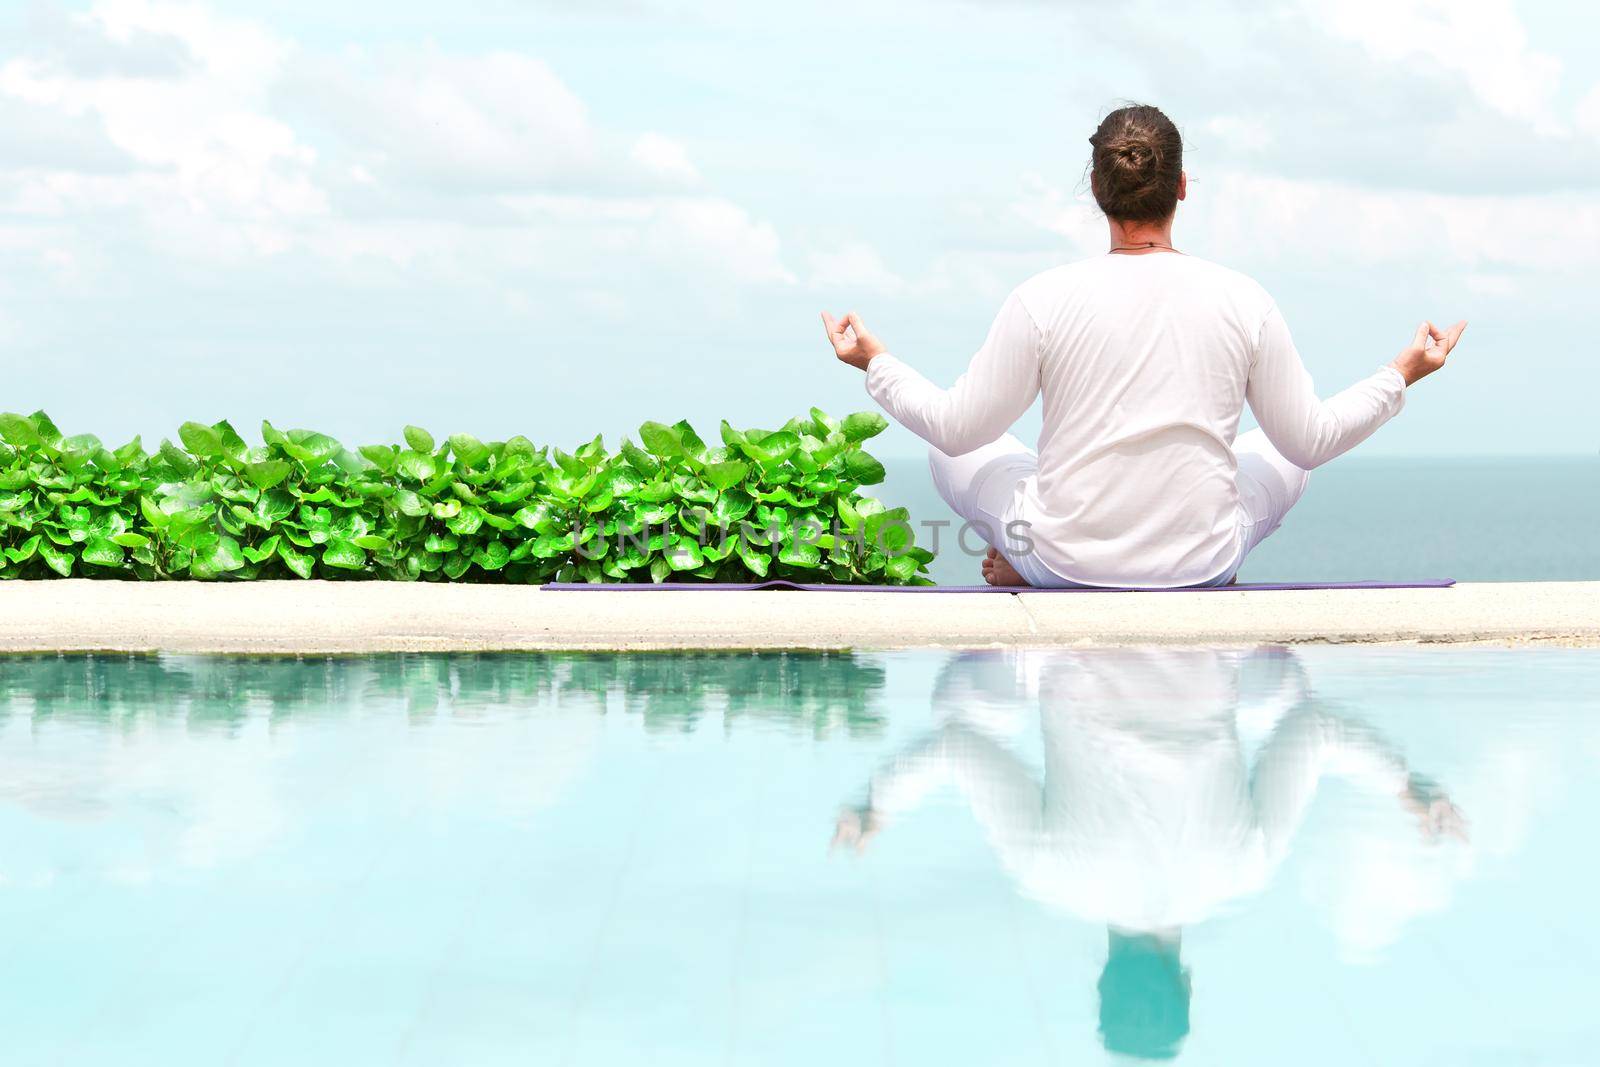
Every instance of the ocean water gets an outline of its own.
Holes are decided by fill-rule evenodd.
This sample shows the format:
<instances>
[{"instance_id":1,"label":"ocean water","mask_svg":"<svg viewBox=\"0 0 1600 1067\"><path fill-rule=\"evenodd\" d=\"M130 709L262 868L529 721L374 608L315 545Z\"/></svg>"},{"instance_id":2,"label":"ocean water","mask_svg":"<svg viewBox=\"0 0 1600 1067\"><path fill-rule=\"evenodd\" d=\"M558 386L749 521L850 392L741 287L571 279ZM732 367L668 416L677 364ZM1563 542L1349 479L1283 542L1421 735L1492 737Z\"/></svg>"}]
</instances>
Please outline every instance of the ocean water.
<instances>
[{"instance_id":1,"label":"ocean water","mask_svg":"<svg viewBox=\"0 0 1600 1067\"><path fill-rule=\"evenodd\" d=\"M1600 806L1600 651L1572 649L1055 650L985 653L409 656L333 659L63 656L0 658L0 1063L25 1065L424 1064L1094 1064L1163 1060L1195 1065L1594 1064L1600 1057L1592 978L1600 953L1592 837Z\"/></svg>"},{"instance_id":2,"label":"ocean water","mask_svg":"<svg viewBox=\"0 0 1600 1067\"><path fill-rule=\"evenodd\" d=\"M1281 528L1248 558L1240 580L1262 582L1450 577L1465 581L1600 580L1600 456L1521 459L1373 460L1351 455L1313 472L1308 491ZM956 520L933 490L922 459L904 458L885 462L890 475L878 493L888 503L910 507L914 522L930 519ZM954 549L953 527L941 535L941 553L929 570L939 584L973 584L980 580L977 559Z\"/></svg>"}]
</instances>

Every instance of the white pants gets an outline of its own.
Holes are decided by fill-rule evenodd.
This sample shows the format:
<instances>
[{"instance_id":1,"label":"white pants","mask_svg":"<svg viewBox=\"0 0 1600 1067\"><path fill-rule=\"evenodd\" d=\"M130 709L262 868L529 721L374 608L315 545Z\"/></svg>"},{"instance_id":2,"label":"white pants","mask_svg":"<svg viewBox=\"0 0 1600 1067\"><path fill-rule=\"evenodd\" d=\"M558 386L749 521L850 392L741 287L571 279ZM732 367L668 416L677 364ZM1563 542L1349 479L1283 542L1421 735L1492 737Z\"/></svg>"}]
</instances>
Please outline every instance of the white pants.
<instances>
[{"instance_id":1,"label":"white pants","mask_svg":"<svg viewBox=\"0 0 1600 1067\"><path fill-rule=\"evenodd\" d=\"M988 445L954 458L934 448L929 449L930 470L936 490L954 512L972 527L972 531L1003 553L1026 582L1034 587L1072 587L1080 584L1051 573L1034 552L1008 552L1006 532L1018 482L1037 475L1037 454L1009 433ZM1237 461L1237 486L1240 501L1238 551L1234 561L1220 574L1200 586L1224 585L1232 581L1247 554L1280 526L1291 507L1301 498L1310 474L1289 462L1272 446L1260 429L1240 435L1233 446Z\"/></svg>"}]
</instances>

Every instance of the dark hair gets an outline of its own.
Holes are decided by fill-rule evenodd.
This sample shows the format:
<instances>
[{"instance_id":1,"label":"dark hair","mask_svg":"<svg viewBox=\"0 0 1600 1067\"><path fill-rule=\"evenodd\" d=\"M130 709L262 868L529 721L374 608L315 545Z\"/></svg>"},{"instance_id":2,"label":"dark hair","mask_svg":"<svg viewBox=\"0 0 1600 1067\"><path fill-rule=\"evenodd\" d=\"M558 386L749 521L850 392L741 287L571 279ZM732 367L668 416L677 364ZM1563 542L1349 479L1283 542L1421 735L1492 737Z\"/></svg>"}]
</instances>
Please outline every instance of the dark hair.
<instances>
[{"instance_id":1,"label":"dark hair","mask_svg":"<svg viewBox=\"0 0 1600 1067\"><path fill-rule=\"evenodd\" d=\"M1149 1060L1175 1059L1190 1028L1189 1013L1191 990L1188 973L1181 965L1177 947L1148 936L1122 934L1112 930L1108 958L1097 986L1100 996L1100 1036L1107 1051Z\"/></svg>"},{"instance_id":2,"label":"dark hair","mask_svg":"<svg viewBox=\"0 0 1600 1067\"><path fill-rule=\"evenodd\" d=\"M1096 202L1109 218L1130 221L1160 221L1172 216L1176 209L1179 180L1182 169L1182 138L1177 128L1161 110L1149 105L1129 105L1110 112L1089 139L1092 146L1091 187Z\"/></svg>"}]
</instances>

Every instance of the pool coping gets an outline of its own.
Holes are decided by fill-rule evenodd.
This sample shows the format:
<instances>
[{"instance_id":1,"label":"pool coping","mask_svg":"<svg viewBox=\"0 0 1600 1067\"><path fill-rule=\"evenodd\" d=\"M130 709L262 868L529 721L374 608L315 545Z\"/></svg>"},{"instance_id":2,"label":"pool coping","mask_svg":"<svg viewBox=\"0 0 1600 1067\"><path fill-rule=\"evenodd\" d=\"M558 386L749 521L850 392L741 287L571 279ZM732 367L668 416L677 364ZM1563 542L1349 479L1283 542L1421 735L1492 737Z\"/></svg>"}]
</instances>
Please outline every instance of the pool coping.
<instances>
[{"instance_id":1,"label":"pool coping","mask_svg":"<svg viewBox=\"0 0 1600 1067\"><path fill-rule=\"evenodd\" d=\"M347 654L420 651L959 648L1065 645L1325 643L1541 643L1600 646L1600 582L1467 583L1444 589L1232 591L1093 594L1030 593L989 595L923 593L915 596L881 592L576 591L517 586L353 582L151 583L63 579L0 582L0 653L39 653L87 651L270 654Z\"/></svg>"}]
</instances>

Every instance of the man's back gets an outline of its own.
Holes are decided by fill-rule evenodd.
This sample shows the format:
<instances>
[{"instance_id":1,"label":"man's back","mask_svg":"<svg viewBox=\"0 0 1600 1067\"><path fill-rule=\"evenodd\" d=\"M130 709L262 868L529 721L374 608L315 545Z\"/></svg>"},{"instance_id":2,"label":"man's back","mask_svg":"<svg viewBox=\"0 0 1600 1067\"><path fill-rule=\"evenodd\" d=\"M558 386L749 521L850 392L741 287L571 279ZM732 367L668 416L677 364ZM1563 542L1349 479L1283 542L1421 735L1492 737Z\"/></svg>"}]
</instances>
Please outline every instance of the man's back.
<instances>
[{"instance_id":1,"label":"man's back","mask_svg":"<svg viewBox=\"0 0 1600 1067\"><path fill-rule=\"evenodd\" d=\"M1107 255L1046 271L1020 286L1015 297L1038 329L1040 387L1044 408L1037 482L1026 489L1023 511L1043 561L1058 574L1117 584L1187 584L1213 578L1227 567L1235 554L1237 494L1232 450L1261 325L1274 305L1261 287L1243 275L1193 257L1165 254L1138 256Z\"/></svg>"}]
</instances>

